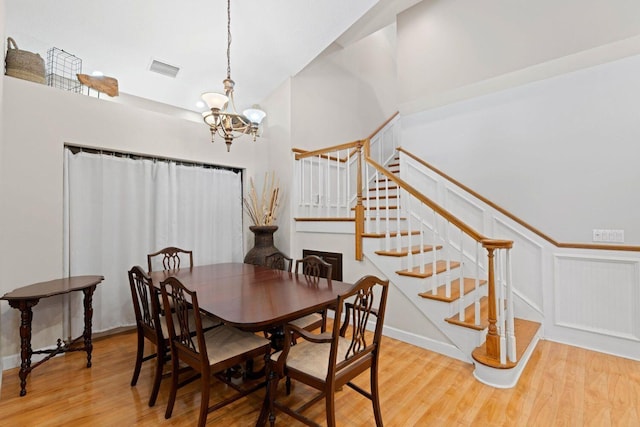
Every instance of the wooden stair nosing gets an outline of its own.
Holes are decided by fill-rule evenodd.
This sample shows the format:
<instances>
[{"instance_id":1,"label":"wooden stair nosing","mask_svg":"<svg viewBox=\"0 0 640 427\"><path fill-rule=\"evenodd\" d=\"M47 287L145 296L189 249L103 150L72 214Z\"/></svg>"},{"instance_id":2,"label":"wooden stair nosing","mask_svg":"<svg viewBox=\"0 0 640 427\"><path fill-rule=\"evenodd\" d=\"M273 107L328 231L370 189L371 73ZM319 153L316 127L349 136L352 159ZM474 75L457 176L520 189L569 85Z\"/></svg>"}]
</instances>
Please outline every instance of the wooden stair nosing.
<instances>
[{"instance_id":1,"label":"wooden stair nosing","mask_svg":"<svg viewBox=\"0 0 640 427\"><path fill-rule=\"evenodd\" d=\"M355 221L355 217L294 217L294 221L305 222L342 222L351 222Z\"/></svg>"},{"instance_id":2,"label":"wooden stair nosing","mask_svg":"<svg viewBox=\"0 0 640 427\"><path fill-rule=\"evenodd\" d=\"M371 238L385 238L387 234L383 233L365 233L361 236ZM389 232L389 237L395 238L399 234L396 232ZM406 236L409 234L407 230L399 232L401 236ZM411 233L413 235L419 235L421 231L417 230L412 230Z\"/></svg>"},{"instance_id":3,"label":"wooden stair nosing","mask_svg":"<svg viewBox=\"0 0 640 427\"><path fill-rule=\"evenodd\" d=\"M420 266L414 267L409 270L401 270L395 272L398 274L404 276L420 278L427 278L433 275L433 263L429 263L424 265L424 273L420 272L421 268ZM447 270L447 260L436 260L436 274L444 272ZM454 261L450 261L450 269L458 268L460 266L460 262Z\"/></svg>"},{"instance_id":4,"label":"wooden stair nosing","mask_svg":"<svg viewBox=\"0 0 640 427\"><path fill-rule=\"evenodd\" d=\"M382 195L380 196L375 196L363 197L363 201L365 200L369 200L388 199L397 199L398 197L397 195L393 195L385 196L387 195Z\"/></svg>"},{"instance_id":5,"label":"wooden stair nosing","mask_svg":"<svg viewBox=\"0 0 640 427\"><path fill-rule=\"evenodd\" d=\"M460 322L458 314L445 319L449 323L468 328L476 330L483 330L488 327L488 297L485 296L480 299L480 325L475 325L475 304L468 305L465 309L464 320Z\"/></svg>"},{"instance_id":6,"label":"wooden stair nosing","mask_svg":"<svg viewBox=\"0 0 640 427\"><path fill-rule=\"evenodd\" d=\"M516 362L507 361L507 364L501 364L499 360L496 360L488 356L486 350L486 341L472 352L473 359L484 365L499 369L509 369L515 367L520 360L530 344L536 336L537 332L540 327L540 323L523 319L515 318L514 323L516 342Z\"/></svg>"},{"instance_id":7,"label":"wooden stair nosing","mask_svg":"<svg viewBox=\"0 0 640 427\"><path fill-rule=\"evenodd\" d=\"M382 206L378 207L374 206L375 207L367 207L364 209L373 210L394 210L398 209L398 206L388 206L390 207ZM355 210L355 207L352 207L351 210Z\"/></svg>"},{"instance_id":8,"label":"wooden stair nosing","mask_svg":"<svg viewBox=\"0 0 640 427\"><path fill-rule=\"evenodd\" d=\"M371 188L369 188L370 193L371 191L386 190L384 189L394 190L398 189L398 186L396 185L392 185L388 186L383 186Z\"/></svg>"},{"instance_id":9,"label":"wooden stair nosing","mask_svg":"<svg viewBox=\"0 0 640 427\"><path fill-rule=\"evenodd\" d=\"M409 251L409 247L403 247L398 251L394 250L388 251L375 251L375 254L383 256L399 257L403 257L408 255ZM423 245L423 252L431 252L434 250L438 250L442 249L442 245L437 245L434 249L434 246L430 245ZM421 252L421 248L420 245L414 245L411 249L411 254L417 254Z\"/></svg>"},{"instance_id":10,"label":"wooden stair nosing","mask_svg":"<svg viewBox=\"0 0 640 427\"><path fill-rule=\"evenodd\" d=\"M435 294L430 291L419 293L418 295L424 298L445 302L452 302L457 300L460 295L460 289L459 284L460 280L459 278L452 281L450 287L451 288L450 297L446 297L446 285L442 285L437 288ZM476 278L469 278L465 277L463 283L463 295L466 295L475 289L476 285ZM486 284L486 280L481 280L477 283L480 287Z\"/></svg>"}]
</instances>

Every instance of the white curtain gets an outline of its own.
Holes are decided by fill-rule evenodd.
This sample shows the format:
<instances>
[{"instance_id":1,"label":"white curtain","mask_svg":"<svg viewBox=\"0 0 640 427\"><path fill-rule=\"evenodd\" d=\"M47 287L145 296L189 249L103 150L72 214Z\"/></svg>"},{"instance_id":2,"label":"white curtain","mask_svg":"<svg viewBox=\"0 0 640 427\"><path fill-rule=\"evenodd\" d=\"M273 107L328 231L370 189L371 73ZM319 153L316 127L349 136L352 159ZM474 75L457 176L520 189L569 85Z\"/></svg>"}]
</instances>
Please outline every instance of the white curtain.
<instances>
[{"instance_id":1,"label":"white curtain","mask_svg":"<svg viewBox=\"0 0 640 427\"><path fill-rule=\"evenodd\" d=\"M66 275L103 275L106 279L97 287L93 302L93 331L98 332L135 324L127 273L132 266L139 265L147 269L146 255L169 245L193 250L194 264L201 265L222 262L243 262L242 234L242 191L240 174L227 170L179 164L170 161L128 158L111 155L82 152L75 154L65 148L64 198L65 210L65 232L64 247ZM66 330L74 337L81 334L83 323L82 294L70 296Z\"/></svg>"}]
</instances>

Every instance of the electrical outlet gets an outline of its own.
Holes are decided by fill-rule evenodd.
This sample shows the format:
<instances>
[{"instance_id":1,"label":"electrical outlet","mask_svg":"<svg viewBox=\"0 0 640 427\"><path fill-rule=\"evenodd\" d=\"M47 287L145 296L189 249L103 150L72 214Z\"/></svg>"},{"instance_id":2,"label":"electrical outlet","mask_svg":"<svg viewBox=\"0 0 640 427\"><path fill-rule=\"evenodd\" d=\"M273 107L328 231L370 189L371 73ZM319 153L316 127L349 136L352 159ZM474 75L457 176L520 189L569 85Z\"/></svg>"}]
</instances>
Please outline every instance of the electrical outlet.
<instances>
[{"instance_id":1,"label":"electrical outlet","mask_svg":"<svg viewBox=\"0 0 640 427\"><path fill-rule=\"evenodd\" d=\"M593 235L592 242L617 243L624 243L624 230L606 229L593 229Z\"/></svg>"},{"instance_id":2,"label":"electrical outlet","mask_svg":"<svg viewBox=\"0 0 640 427\"><path fill-rule=\"evenodd\" d=\"M600 229L593 229L593 237L592 241L595 242L602 242L602 230Z\"/></svg>"}]
</instances>

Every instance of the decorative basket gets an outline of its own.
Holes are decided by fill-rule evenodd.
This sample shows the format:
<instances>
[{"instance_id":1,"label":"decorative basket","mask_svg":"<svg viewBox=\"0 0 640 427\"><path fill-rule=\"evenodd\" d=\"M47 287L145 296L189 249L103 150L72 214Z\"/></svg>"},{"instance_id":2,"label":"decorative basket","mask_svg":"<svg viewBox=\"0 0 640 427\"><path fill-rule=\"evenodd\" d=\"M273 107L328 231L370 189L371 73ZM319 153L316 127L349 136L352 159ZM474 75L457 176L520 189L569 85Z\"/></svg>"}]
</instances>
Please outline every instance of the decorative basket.
<instances>
[{"instance_id":1,"label":"decorative basket","mask_svg":"<svg viewBox=\"0 0 640 427\"><path fill-rule=\"evenodd\" d=\"M14 77L39 83L46 84L45 71L45 64L43 58L38 54L23 50L18 49L16 42L10 37L7 39L8 47L5 60L6 64L6 69L5 74Z\"/></svg>"}]
</instances>

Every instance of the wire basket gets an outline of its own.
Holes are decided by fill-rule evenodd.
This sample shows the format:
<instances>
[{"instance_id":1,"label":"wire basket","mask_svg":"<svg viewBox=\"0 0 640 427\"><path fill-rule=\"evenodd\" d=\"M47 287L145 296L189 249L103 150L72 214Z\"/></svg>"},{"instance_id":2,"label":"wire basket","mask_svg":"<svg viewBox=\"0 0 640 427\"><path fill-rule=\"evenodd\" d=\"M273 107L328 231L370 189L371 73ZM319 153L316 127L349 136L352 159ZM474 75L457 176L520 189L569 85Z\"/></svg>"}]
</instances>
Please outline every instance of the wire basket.
<instances>
[{"instance_id":1,"label":"wire basket","mask_svg":"<svg viewBox=\"0 0 640 427\"><path fill-rule=\"evenodd\" d=\"M47 85L53 87L72 92L81 93L82 85L77 79L77 74L82 73L82 60L79 58L63 50L54 47L47 50L47 71L46 75Z\"/></svg>"}]
</instances>

